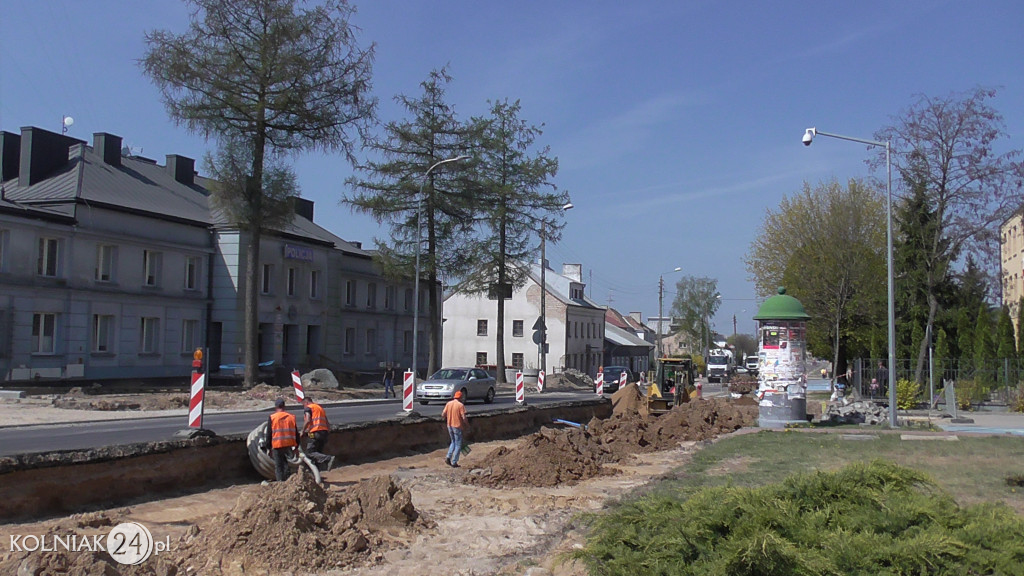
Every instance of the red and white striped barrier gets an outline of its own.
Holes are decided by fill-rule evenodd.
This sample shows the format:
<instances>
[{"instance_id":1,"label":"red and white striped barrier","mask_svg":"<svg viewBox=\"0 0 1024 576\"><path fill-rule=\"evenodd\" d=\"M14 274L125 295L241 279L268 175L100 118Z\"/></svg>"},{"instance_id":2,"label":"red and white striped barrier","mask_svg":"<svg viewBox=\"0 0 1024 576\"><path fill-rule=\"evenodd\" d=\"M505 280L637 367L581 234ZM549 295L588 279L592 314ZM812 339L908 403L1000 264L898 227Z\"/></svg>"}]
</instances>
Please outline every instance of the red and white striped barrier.
<instances>
[{"instance_id":1,"label":"red and white striped barrier","mask_svg":"<svg viewBox=\"0 0 1024 576\"><path fill-rule=\"evenodd\" d=\"M619 381L619 388L621 389L626 387L627 383L627 373L624 369L620 374Z\"/></svg>"},{"instance_id":2,"label":"red and white striped barrier","mask_svg":"<svg viewBox=\"0 0 1024 576\"><path fill-rule=\"evenodd\" d=\"M517 371L515 384L516 388L516 403L525 403L525 395L523 375L521 371Z\"/></svg>"},{"instance_id":3,"label":"red and white striped barrier","mask_svg":"<svg viewBox=\"0 0 1024 576\"><path fill-rule=\"evenodd\" d=\"M538 393L543 392L544 387L545 373L542 369L538 373L537 389Z\"/></svg>"},{"instance_id":4,"label":"red and white striped barrier","mask_svg":"<svg viewBox=\"0 0 1024 576\"><path fill-rule=\"evenodd\" d=\"M410 412L413 410L414 388L414 379L412 370L409 370L403 373L403 408L406 412Z\"/></svg>"},{"instance_id":5,"label":"red and white striped barrier","mask_svg":"<svg viewBox=\"0 0 1024 576\"><path fill-rule=\"evenodd\" d=\"M291 373L292 381L297 401L302 402L305 396L304 395L303 386L301 380L300 372L296 370Z\"/></svg>"},{"instance_id":6,"label":"red and white striped barrier","mask_svg":"<svg viewBox=\"0 0 1024 576\"><path fill-rule=\"evenodd\" d=\"M193 370L192 375L189 415L189 428L201 429L203 422L205 387L205 375L197 372Z\"/></svg>"},{"instance_id":7,"label":"red and white striped barrier","mask_svg":"<svg viewBox=\"0 0 1024 576\"><path fill-rule=\"evenodd\" d=\"M698 398L702 398L702 390L703 384L699 381L695 384L695 389L697 399Z\"/></svg>"},{"instance_id":8,"label":"red and white striped barrier","mask_svg":"<svg viewBox=\"0 0 1024 576\"><path fill-rule=\"evenodd\" d=\"M603 397L604 375L602 371L599 371L596 376L595 385L596 383L596 394Z\"/></svg>"}]
</instances>

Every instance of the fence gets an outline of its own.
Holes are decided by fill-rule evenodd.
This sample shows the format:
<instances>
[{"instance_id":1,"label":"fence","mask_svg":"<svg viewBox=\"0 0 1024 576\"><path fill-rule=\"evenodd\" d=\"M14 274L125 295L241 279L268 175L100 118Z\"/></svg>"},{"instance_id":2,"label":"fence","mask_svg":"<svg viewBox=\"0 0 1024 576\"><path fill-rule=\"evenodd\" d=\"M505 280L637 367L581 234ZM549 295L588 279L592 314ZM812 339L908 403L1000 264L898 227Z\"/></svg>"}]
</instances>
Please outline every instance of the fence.
<instances>
[{"instance_id":1,"label":"fence","mask_svg":"<svg viewBox=\"0 0 1024 576\"><path fill-rule=\"evenodd\" d=\"M933 358L930 363L926 361L921 374L920 401L926 401L931 388L937 396L947 380L955 383L958 397L972 404L989 402L994 403L1010 403L1020 397L1024 388L1024 360L1016 358L982 360ZM865 397L887 397L887 392L880 387L873 389L871 385L874 380L881 381L879 364L885 365L888 361L876 359L855 359L850 363L853 374L853 385ZM896 383L902 380L914 381L917 359L897 359L895 367L889 374L889 383Z\"/></svg>"}]
</instances>

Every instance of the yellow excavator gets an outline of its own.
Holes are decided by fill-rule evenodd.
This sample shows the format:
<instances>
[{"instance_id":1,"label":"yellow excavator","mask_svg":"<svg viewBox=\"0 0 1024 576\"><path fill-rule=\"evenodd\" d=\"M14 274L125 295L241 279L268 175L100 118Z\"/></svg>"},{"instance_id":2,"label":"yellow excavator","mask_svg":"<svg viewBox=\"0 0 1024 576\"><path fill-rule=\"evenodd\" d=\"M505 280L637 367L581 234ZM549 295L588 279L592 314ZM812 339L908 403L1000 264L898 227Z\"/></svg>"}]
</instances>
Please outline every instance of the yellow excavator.
<instances>
[{"instance_id":1,"label":"yellow excavator","mask_svg":"<svg viewBox=\"0 0 1024 576\"><path fill-rule=\"evenodd\" d=\"M675 405L690 401L690 392L694 390L695 370L691 357L663 357L658 360L655 380L649 384L647 392L647 410L649 414L659 414L667 412Z\"/></svg>"}]
</instances>

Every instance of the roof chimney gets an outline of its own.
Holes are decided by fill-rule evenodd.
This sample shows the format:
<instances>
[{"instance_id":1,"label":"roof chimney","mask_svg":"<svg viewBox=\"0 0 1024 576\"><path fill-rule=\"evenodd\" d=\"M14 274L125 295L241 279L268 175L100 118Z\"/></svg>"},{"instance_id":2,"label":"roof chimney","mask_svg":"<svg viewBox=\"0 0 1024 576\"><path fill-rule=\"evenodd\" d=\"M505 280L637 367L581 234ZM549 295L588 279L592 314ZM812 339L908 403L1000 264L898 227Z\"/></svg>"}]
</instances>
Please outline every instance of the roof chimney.
<instances>
[{"instance_id":1,"label":"roof chimney","mask_svg":"<svg viewBox=\"0 0 1024 576\"><path fill-rule=\"evenodd\" d=\"M190 187L194 184L195 170L195 163L194 159L174 154L170 154L166 156L166 169L174 178L178 182Z\"/></svg>"},{"instance_id":2,"label":"roof chimney","mask_svg":"<svg viewBox=\"0 0 1024 576\"><path fill-rule=\"evenodd\" d=\"M562 275L573 280L577 282L582 282L582 264L563 264L563 268Z\"/></svg>"},{"instance_id":3,"label":"roof chimney","mask_svg":"<svg viewBox=\"0 0 1024 576\"><path fill-rule=\"evenodd\" d=\"M313 221L314 207L314 202L310 200L298 197L294 198L294 210L296 214L305 218L311 222Z\"/></svg>"},{"instance_id":4,"label":"roof chimney","mask_svg":"<svg viewBox=\"0 0 1024 576\"><path fill-rule=\"evenodd\" d=\"M19 173L20 155L20 135L4 131L0 132L0 181L5 181L17 177Z\"/></svg>"},{"instance_id":5,"label":"roof chimney","mask_svg":"<svg viewBox=\"0 0 1024 576\"><path fill-rule=\"evenodd\" d=\"M69 150L72 145L85 142L81 140L55 133L35 127L23 127L21 131L21 139L19 185L25 187L38 183L59 169L67 165L69 161Z\"/></svg>"},{"instance_id":6,"label":"roof chimney","mask_svg":"<svg viewBox=\"0 0 1024 576\"><path fill-rule=\"evenodd\" d=\"M94 152L100 155L106 164L117 167L121 166L121 152L122 138L117 136L102 132L94 133L94 142L93 144Z\"/></svg>"}]
</instances>

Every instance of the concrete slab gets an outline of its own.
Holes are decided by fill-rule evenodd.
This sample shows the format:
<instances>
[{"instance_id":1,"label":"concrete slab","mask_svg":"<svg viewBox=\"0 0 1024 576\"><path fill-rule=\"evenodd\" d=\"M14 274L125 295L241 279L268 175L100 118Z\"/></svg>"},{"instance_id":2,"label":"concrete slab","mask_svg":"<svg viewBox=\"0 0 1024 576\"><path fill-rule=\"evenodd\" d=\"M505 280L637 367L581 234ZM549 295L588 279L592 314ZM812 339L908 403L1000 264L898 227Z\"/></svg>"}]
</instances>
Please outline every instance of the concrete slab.
<instances>
[{"instance_id":1,"label":"concrete slab","mask_svg":"<svg viewBox=\"0 0 1024 576\"><path fill-rule=\"evenodd\" d=\"M919 440L924 441L957 441L960 439L956 436L936 435L923 435L905 434L901 434L901 440L908 440L915 441Z\"/></svg>"},{"instance_id":2,"label":"concrete slab","mask_svg":"<svg viewBox=\"0 0 1024 576\"><path fill-rule=\"evenodd\" d=\"M25 392L16 390L0 390L0 399L7 400L12 400L25 398Z\"/></svg>"},{"instance_id":3,"label":"concrete slab","mask_svg":"<svg viewBox=\"0 0 1024 576\"><path fill-rule=\"evenodd\" d=\"M860 441L871 440L877 440L879 437L873 434L841 434L839 439L846 440Z\"/></svg>"}]
</instances>

